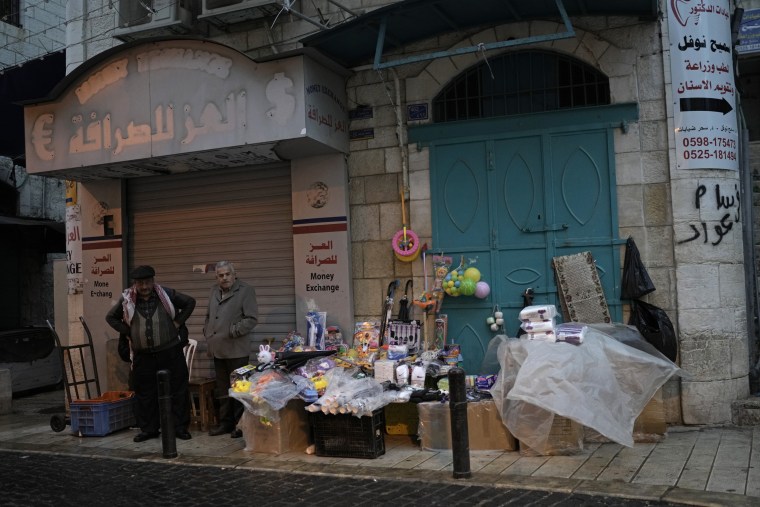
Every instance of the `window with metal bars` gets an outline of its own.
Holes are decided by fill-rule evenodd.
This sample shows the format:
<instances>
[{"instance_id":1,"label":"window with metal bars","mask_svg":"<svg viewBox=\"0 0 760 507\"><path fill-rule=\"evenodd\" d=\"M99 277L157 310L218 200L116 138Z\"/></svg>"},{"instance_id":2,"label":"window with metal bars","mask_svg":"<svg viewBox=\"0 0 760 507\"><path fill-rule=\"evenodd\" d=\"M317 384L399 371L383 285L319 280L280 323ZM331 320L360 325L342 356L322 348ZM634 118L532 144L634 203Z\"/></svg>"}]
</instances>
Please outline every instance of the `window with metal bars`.
<instances>
[{"instance_id":1,"label":"window with metal bars","mask_svg":"<svg viewBox=\"0 0 760 507\"><path fill-rule=\"evenodd\" d=\"M513 115L610 104L609 80L605 75L587 64L570 57L544 51L531 50L506 54L485 61L465 71L441 91L433 100L433 121L440 122Z\"/></svg>"},{"instance_id":2,"label":"window with metal bars","mask_svg":"<svg viewBox=\"0 0 760 507\"><path fill-rule=\"evenodd\" d=\"M0 21L16 26L20 26L20 0L0 0Z\"/></svg>"}]
</instances>

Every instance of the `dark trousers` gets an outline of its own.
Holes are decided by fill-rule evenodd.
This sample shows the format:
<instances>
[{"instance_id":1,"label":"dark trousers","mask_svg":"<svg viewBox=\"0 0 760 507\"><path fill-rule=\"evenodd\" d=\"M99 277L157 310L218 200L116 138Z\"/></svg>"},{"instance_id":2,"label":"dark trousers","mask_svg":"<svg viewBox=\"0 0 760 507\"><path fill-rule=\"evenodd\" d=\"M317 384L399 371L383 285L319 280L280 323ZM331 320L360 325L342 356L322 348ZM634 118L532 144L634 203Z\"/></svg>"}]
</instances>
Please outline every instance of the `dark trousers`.
<instances>
[{"instance_id":1,"label":"dark trousers","mask_svg":"<svg viewBox=\"0 0 760 507\"><path fill-rule=\"evenodd\" d=\"M158 432L160 428L160 418L158 398L158 385L157 372L161 370L168 370L171 396L171 408L175 429L179 432L187 431L190 421L190 410L188 384L188 371L182 348L179 344L169 349L155 353L139 353L135 355L133 360L132 381L134 386L136 402L134 406L134 411L137 423L142 431L148 433Z\"/></svg>"},{"instance_id":2,"label":"dark trousers","mask_svg":"<svg viewBox=\"0 0 760 507\"><path fill-rule=\"evenodd\" d=\"M216 384L215 392L216 397L219 401L219 421L220 425L230 430L234 429L236 425L243 413L244 407L239 401L229 397L229 389L231 385L230 376L235 370L244 366L248 365L250 361L248 357L234 358L228 358L224 359L215 357L214 361Z\"/></svg>"}]
</instances>

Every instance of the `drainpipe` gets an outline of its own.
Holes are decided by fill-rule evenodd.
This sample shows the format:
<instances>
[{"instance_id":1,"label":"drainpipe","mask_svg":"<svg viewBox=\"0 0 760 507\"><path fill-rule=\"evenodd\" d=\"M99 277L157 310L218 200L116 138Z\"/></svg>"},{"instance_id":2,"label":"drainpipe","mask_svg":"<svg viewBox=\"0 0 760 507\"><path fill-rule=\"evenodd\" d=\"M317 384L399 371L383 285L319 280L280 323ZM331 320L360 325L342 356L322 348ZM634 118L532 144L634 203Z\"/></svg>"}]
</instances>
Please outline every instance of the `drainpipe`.
<instances>
[{"instance_id":1,"label":"drainpipe","mask_svg":"<svg viewBox=\"0 0 760 507\"><path fill-rule=\"evenodd\" d=\"M404 196L405 199L409 197L409 185L408 162L408 156L406 146L406 138L404 126L401 99L400 80L394 67L391 71L393 75L396 95L395 103L396 123L396 130L401 158L402 174L402 181Z\"/></svg>"}]
</instances>

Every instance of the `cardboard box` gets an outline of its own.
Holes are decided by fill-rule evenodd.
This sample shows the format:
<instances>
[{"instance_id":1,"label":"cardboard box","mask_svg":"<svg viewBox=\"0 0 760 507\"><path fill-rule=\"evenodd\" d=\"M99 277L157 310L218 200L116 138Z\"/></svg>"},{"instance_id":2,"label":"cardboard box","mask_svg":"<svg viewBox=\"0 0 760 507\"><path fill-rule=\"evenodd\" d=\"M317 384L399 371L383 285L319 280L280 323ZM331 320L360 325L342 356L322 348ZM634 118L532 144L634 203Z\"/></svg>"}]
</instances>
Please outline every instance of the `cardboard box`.
<instances>
[{"instance_id":1,"label":"cardboard box","mask_svg":"<svg viewBox=\"0 0 760 507\"><path fill-rule=\"evenodd\" d=\"M243 433L246 445L245 450L254 452L272 454L280 454L291 451L303 452L310 444L310 428L304 402L298 398L288 402L286 406L278 412L280 417L278 421L264 424L259 416L254 415L246 410L243 414L239 425Z\"/></svg>"},{"instance_id":2,"label":"cardboard box","mask_svg":"<svg viewBox=\"0 0 760 507\"><path fill-rule=\"evenodd\" d=\"M660 387L647 404L635 421L633 431L633 437L635 442L657 442L662 440L667 430L666 416L662 390Z\"/></svg>"},{"instance_id":3,"label":"cardboard box","mask_svg":"<svg viewBox=\"0 0 760 507\"><path fill-rule=\"evenodd\" d=\"M667 431L667 427L666 414L662 388L660 388L655 393L651 399L634 422L632 439L637 443L648 443L659 442L663 440ZM592 443L608 443L612 441L591 428L584 428L584 441Z\"/></svg>"},{"instance_id":4,"label":"cardboard box","mask_svg":"<svg viewBox=\"0 0 760 507\"><path fill-rule=\"evenodd\" d=\"M419 415L416 403L407 402L405 403L391 403L384 407L386 431L389 435L417 435L419 423Z\"/></svg>"},{"instance_id":5,"label":"cardboard box","mask_svg":"<svg viewBox=\"0 0 760 507\"><path fill-rule=\"evenodd\" d=\"M503 424L493 400L478 401L468 403L468 433L470 450L489 450L514 451L517 447L515 439ZM419 434L422 450L440 450L451 449L451 432L450 411L448 403L430 402L418 403L419 427Z\"/></svg>"},{"instance_id":6,"label":"cardboard box","mask_svg":"<svg viewBox=\"0 0 760 507\"><path fill-rule=\"evenodd\" d=\"M581 424L562 416L555 415L553 421L547 441L546 449L540 450L536 450L520 441L520 456L569 455L579 454L583 450L584 428Z\"/></svg>"}]
</instances>

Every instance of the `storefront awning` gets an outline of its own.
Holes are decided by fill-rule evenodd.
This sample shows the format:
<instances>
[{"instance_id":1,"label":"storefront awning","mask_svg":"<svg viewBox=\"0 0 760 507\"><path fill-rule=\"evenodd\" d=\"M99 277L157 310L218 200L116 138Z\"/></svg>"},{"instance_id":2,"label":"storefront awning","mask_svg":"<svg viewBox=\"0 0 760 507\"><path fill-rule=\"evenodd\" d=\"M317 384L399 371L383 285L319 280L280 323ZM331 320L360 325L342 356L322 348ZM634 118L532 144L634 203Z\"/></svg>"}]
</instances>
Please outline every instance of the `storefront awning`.
<instances>
[{"instance_id":1,"label":"storefront awning","mask_svg":"<svg viewBox=\"0 0 760 507\"><path fill-rule=\"evenodd\" d=\"M65 223L50 220L22 217L0 215L0 233L6 239L8 243L20 248L34 250L45 253L64 253L66 250Z\"/></svg>"},{"instance_id":2,"label":"storefront awning","mask_svg":"<svg viewBox=\"0 0 760 507\"><path fill-rule=\"evenodd\" d=\"M624 2L607 0L481 0L475 2L459 0L404 0L357 17L350 21L302 39L303 46L317 49L340 65L350 68L371 62L377 50L382 52L384 62L387 54L410 44L447 33L503 24L542 19L561 20L563 9L568 16L628 16L655 19L658 13L658 0L629 0Z\"/></svg>"}]
</instances>

